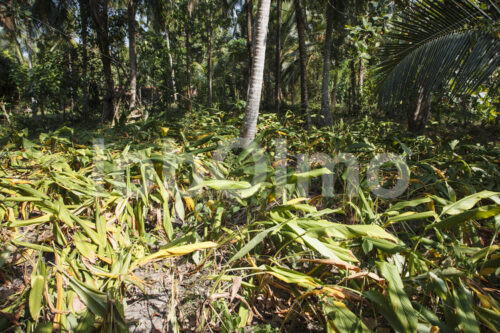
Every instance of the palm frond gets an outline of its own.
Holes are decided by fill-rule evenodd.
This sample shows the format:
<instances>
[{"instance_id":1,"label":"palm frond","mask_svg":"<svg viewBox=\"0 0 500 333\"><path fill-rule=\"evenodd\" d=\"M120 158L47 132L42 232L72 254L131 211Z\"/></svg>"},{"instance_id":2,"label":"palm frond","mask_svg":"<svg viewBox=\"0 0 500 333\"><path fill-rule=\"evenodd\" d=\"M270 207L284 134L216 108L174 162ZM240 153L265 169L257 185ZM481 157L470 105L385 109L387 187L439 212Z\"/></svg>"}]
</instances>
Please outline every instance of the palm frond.
<instances>
[{"instance_id":1,"label":"palm frond","mask_svg":"<svg viewBox=\"0 0 500 333\"><path fill-rule=\"evenodd\" d=\"M388 35L389 40L382 49L382 61L378 67L378 77L379 95L381 106L388 106L412 99L420 90L428 94L447 87L456 94L467 93L474 90L493 74L500 65L500 40L497 33L498 21L495 6L489 6L482 9L469 0L447 0L443 1L427 0L418 0L396 19L392 33Z\"/></svg>"}]
</instances>

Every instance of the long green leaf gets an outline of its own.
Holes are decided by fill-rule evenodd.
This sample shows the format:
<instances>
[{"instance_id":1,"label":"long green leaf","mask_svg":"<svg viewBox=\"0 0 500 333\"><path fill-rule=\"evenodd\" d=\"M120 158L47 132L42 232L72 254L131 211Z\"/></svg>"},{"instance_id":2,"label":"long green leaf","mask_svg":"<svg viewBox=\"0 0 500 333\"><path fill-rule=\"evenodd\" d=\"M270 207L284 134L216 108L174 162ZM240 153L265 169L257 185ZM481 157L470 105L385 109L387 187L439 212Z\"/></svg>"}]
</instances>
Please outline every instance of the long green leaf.
<instances>
[{"instance_id":1,"label":"long green leaf","mask_svg":"<svg viewBox=\"0 0 500 333\"><path fill-rule=\"evenodd\" d=\"M381 275L385 278L388 283L388 292L391 306L395 313L405 332L416 332L418 320L417 315L411 304L408 296L404 290L402 281L396 266L385 262L378 262L377 265L380 271Z\"/></svg>"}]
</instances>

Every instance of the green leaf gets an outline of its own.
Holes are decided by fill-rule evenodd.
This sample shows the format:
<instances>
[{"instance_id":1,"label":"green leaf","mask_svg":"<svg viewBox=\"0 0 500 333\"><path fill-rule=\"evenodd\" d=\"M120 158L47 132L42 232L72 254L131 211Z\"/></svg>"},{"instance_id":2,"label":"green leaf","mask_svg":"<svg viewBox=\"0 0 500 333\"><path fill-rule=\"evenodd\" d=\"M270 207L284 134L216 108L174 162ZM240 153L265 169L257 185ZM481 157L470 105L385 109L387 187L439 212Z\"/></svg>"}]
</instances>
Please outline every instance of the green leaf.
<instances>
[{"instance_id":1,"label":"green leaf","mask_svg":"<svg viewBox=\"0 0 500 333\"><path fill-rule=\"evenodd\" d=\"M496 204L500 204L499 192L484 191L468 196L452 204L448 205L444 207L441 215L447 214L448 215L456 215L460 214L469 210L474 206L481 200L489 198L495 202Z\"/></svg>"},{"instance_id":2,"label":"green leaf","mask_svg":"<svg viewBox=\"0 0 500 333\"><path fill-rule=\"evenodd\" d=\"M488 218L493 217L500 213L500 206L496 205L487 206L478 208L461 213L457 215L452 216L437 223L429 226L430 227L434 227L440 229L459 226L461 224L473 219L475 220L479 220Z\"/></svg>"},{"instance_id":3,"label":"green leaf","mask_svg":"<svg viewBox=\"0 0 500 333\"><path fill-rule=\"evenodd\" d=\"M425 197L425 198L416 199L409 201L399 202L388 209L387 210L385 214L388 212L393 211L399 211L404 208L411 207L415 207L422 204L431 202L433 198L429 197Z\"/></svg>"},{"instance_id":4,"label":"green leaf","mask_svg":"<svg viewBox=\"0 0 500 333\"><path fill-rule=\"evenodd\" d=\"M268 234L277 230L283 226L281 225L277 225L273 227L266 229L258 234L251 240L247 243L229 260L228 264L229 264L243 257L264 240L268 235Z\"/></svg>"},{"instance_id":5,"label":"green leaf","mask_svg":"<svg viewBox=\"0 0 500 333\"><path fill-rule=\"evenodd\" d=\"M367 291L362 294L371 301L377 311L381 313L387 321L393 330L400 333L406 333L406 331L393 310L389 301L385 296L380 293L376 291Z\"/></svg>"},{"instance_id":6,"label":"green leaf","mask_svg":"<svg viewBox=\"0 0 500 333\"><path fill-rule=\"evenodd\" d=\"M317 287L322 283L318 280L310 276L294 270L282 267L265 265L266 270L269 274L274 276L283 281L290 284L296 284L303 287L311 289Z\"/></svg>"},{"instance_id":7,"label":"green leaf","mask_svg":"<svg viewBox=\"0 0 500 333\"><path fill-rule=\"evenodd\" d=\"M208 187L215 190L234 190L247 189L251 188L251 184L247 182L243 181L221 180L206 180L197 185L190 189L190 191L195 191L200 189L204 187Z\"/></svg>"},{"instance_id":8,"label":"green leaf","mask_svg":"<svg viewBox=\"0 0 500 333\"><path fill-rule=\"evenodd\" d=\"M297 219L296 224L307 231L307 235L327 236L332 238L349 239L359 238L365 236L390 240L394 242L399 243L398 239L377 225L373 224L365 225L348 225L322 220Z\"/></svg>"},{"instance_id":9,"label":"green leaf","mask_svg":"<svg viewBox=\"0 0 500 333\"><path fill-rule=\"evenodd\" d=\"M40 314L42 303L43 292L45 284L45 278L41 275L32 275L31 280L31 289L29 295L29 307L30 313L32 317L35 321L38 321Z\"/></svg>"},{"instance_id":10,"label":"green leaf","mask_svg":"<svg viewBox=\"0 0 500 333\"><path fill-rule=\"evenodd\" d=\"M402 281L396 266L385 262L378 262L377 266L380 271L381 275L385 278L388 283L388 292L391 306L405 332L416 332L418 320L416 312L412 306L408 296L404 290Z\"/></svg>"},{"instance_id":11,"label":"green leaf","mask_svg":"<svg viewBox=\"0 0 500 333\"><path fill-rule=\"evenodd\" d=\"M390 217L387 221L386 225L384 226L386 227L391 224L403 221L418 220L424 219L432 217L437 218L437 214L433 211L427 211L423 212L406 212L396 216Z\"/></svg>"},{"instance_id":12,"label":"green leaf","mask_svg":"<svg viewBox=\"0 0 500 333\"><path fill-rule=\"evenodd\" d=\"M27 242L24 242L16 240L12 240L12 243L18 246L23 247L29 248L35 250L53 253L54 251L52 247L36 244L31 243Z\"/></svg>"},{"instance_id":13,"label":"green leaf","mask_svg":"<svg viewBox=\"0 0 500 333\"><path fill-rule=\"evenodd\" d=\"M419 310L419 313L421 316L423 318L432 325L435 326L439 327L439 332L446 333L453 333L453 330L449 328L446 324L439 320L439 319L435 312L432 311L426 308L419 303L417 302L412 302L415 308Z\"/></svg>"},{"instance_id":14,"label":"green leaf","mask_svg":"<svg viewBox=\"0 0 500 333\"><path fill-rule=\"evenodd\" d=\"M327 332L333 332L366 333L371 332L366 326L360 318L359 318L346 307L342 302L334 302L330 304L323 303L323 311L327 318Z\"/></svg>"},{"instance_id":15,"label":"green leaf","mask_svg":"<svg viewBox=\"0 0 500 333\"><path fill-rule=\"evenodd\" d=\"M106 227L106 222L102 216L101 214L101 210L99 202L99 198L95 198L96 209L95 217L96 219L96 229L100 244L106 244L107 240Z\"/></svg>"},{"instance_id":16,"label":"green leaf","mask_svg":"<svg viewBox=\"0 0 500 333\"><path fill-rule=\"evenodd\" d=\"M65 274L68 279L69 286L77 293L80 298L88 307L94 314L105 318L107 311L107 298L106 294L94 288L87 285L73 277Z\"/></svg>"},{"instance_id":17,"label":"green leaf","mask_svg":"<svg viewBox=\"0 0 500 333\"><path fill-rule=\"evenodd\" d=\"M309 247L313 249L327 258L341 261L335 253L331 250L327 246L317 239L306 235L306 231L300 227L294 222L289 222L286 227L290 229L306 243Z\"/></svg>"},{"instance_id":18,"label":"green leaf","mask_svg":"<svg viewBox=\"0 0 500 333\"><path fill-rule=\"evenodd\" d=\"M327 168L319 168L321 169L317 169L306 172L300 173L296 173L291 176L291 181L292 183L305 181L311 178L319 177L325 175L329 175L333 173Z\"/></svg>"},{"instance_id":19,"label":"green leaf","mask_svg":"<svg viewBox=\"0 0 500 333\"><path fill-rule=\"evenodd\" d=\"M453 291L453 296L456 307L456 313L458 320L460 326L464 332L471 333L481 333L480 329L472 307L472 298L469 293L464 287L460 279L459 283L455 285L455 289Z\"/></svg>"}]
</instances>

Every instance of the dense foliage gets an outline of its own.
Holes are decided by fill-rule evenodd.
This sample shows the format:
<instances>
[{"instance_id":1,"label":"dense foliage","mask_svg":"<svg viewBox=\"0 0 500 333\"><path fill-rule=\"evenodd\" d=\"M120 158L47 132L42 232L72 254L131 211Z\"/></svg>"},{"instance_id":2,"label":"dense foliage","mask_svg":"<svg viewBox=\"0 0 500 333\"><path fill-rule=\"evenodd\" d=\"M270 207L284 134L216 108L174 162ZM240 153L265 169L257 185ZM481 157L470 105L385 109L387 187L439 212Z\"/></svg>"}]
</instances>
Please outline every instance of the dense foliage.
<instances>
[{"instance_id":1,"label":"dense foliage","mask_svg":"<svg viewBox=\"0 0 500 333\"><path fill-rule=\"evenodd\" d=\"M344 0L306 1L110 0L0 0L0 331L33 332L144 331L371 332L498 332L500 325L500 192L499 99L500 7L491 0L348 1ZM397 186L405 174L408 184L398 196L383 196L381 191ZM383 154L397 157L399 162L382 163L373 177L373 166Z\"/></svg>"}]
</instances>

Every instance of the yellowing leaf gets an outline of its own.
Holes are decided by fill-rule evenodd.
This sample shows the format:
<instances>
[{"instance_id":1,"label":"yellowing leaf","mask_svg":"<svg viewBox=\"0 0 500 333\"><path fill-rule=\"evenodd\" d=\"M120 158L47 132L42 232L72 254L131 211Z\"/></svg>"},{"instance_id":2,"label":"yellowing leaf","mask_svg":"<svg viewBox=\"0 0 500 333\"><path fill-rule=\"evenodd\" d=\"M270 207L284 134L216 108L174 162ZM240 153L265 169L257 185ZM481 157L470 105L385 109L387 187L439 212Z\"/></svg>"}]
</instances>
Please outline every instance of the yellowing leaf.
<instances>
[{"instance_id":1,"label":"yellowing leaf","mask_svg":"<svg viewBox=\"0 0 500 333\"><path fill-rule=\"evenodd\" d=\"M143 265L155 260L184 255L191 253L195 251L216 247L218 243L210 242L201 242L198 243L186 245L165 249L160 250L157 252L136 261L132 265L132 269L138 266Z\"/></svg>"},{"instance_id":2,"label":"yellowing leaf","mask_svg":"<svg viewBox=\"0 0 500 333\"><path fill-rule=\"evenodd\" d=\"M294 205L308 200L308 198L301 197L299 198L292 199L287 202L288 205Z\"/></svg>"},{"instance_id":3,"label":"yellowing leaf","mask_svg":"<svg viewBox=\"0 0 500 333\"><path fill-rule=\"evenodd\" d=\"M164 136L162 137L167 136L168 132L169 132L169 128L165 127L160 127L161 135Z\"/></svg>"},{"instance_id":4,"label":"yellowing leaf","mask_svg":"<svg viewBox=\"0 0 500 333\"><path fill-rule=\"evenodd\" d=\"M194 200L192 198L188 197L183 197L184 201L185 201L186 207L189 211L193 212L195 208Z\"/></svg>"}]
</instances>

